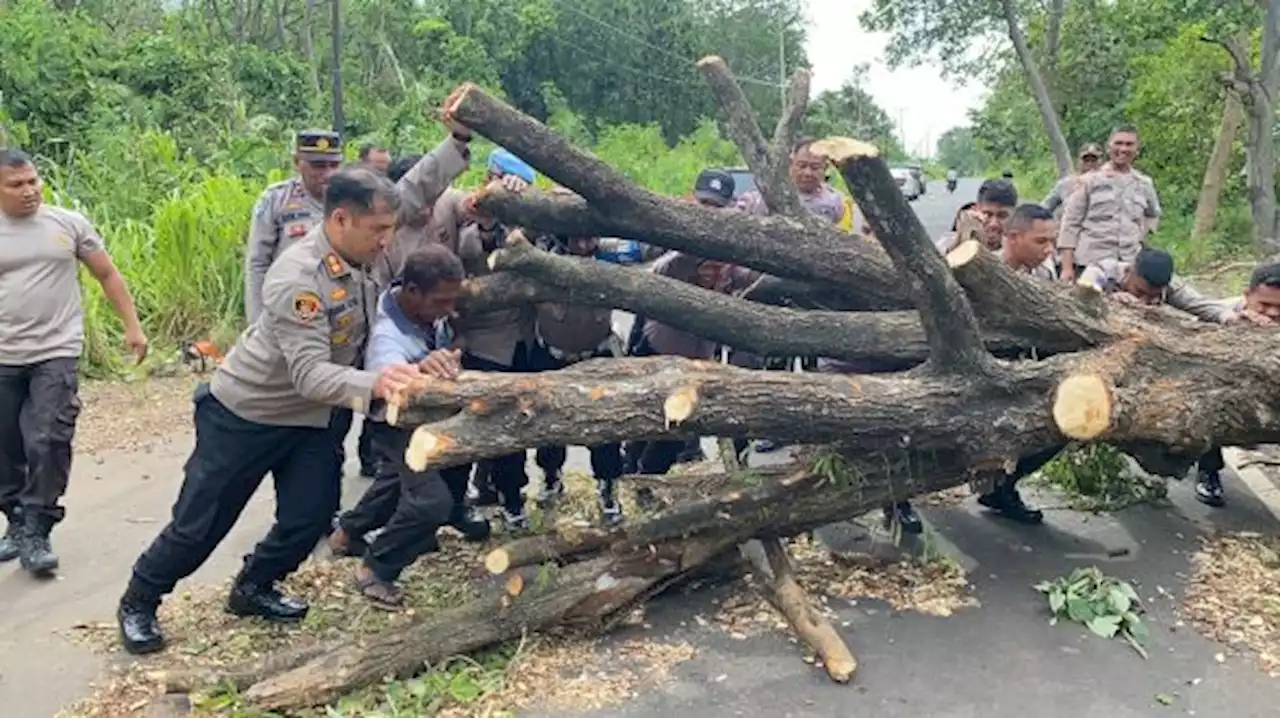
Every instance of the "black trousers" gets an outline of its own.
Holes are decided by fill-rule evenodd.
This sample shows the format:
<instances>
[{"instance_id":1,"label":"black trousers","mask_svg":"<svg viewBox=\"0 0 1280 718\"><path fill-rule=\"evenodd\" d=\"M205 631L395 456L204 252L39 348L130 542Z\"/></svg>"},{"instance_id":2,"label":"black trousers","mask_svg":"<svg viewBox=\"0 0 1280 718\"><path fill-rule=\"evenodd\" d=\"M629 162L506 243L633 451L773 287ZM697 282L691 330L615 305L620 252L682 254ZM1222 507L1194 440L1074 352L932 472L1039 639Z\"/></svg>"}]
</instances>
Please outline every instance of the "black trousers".
<instances>
[{"instance_id":1,"label":"black trousers","mask_svg":"<svg viewBox=\"0 0 1280 718\"><path fill-rule=\"evenodd\" d=\"M1199 472L1219 473L1225 468L1225 461L1221 447L1214 445L1207 453L1200 457L1198 464L1198 468Z\"/></svg>"},{"instance_id":2,"label":"black trousers","mask_svg":"<svg viewBox=\"0 0 1280 718\"><path fill-rule=\"evenodd\" d=\"M370 545L364 562L381 581L394 581L419 556L438 549L436 531L453 517L455 508L463 505L466 489L465 477L454 475L452 484L447 484L439 471L415 472L406 465L404 457L412 431L371 421L365 423L376 457L378 471L372 484L355 507L340 518L339 525L351 536L361 536L377 528L383 529Z\"/></svg>"},{"instance_id":3,"label":"black trousers","mask_svg":"<svg viewBox=\"0 0 1280 718\"><path fill-rule=\"evenodd\" d=\"M488 480L496 491L503 507L514 513L518 513L523 510L522 490L528 481L525 465L527 459L526 452L522 451L480 462L481 471L477 471L477 483ZM530 370L530 350L522 343L516 347L512 365L508 366L466 353L462 355L461 364L465 370L496 372L526 372ZM449 484L456 481L459 476L469 479L473 464L464 464L439 470Z\"/></svg>"},{"instance_id":4,"label":"black trousers","mask_svg":"<svg viewBox=\"0 0 1280 718\"><path fill-rule=\"evenodd\" d=\"M365 421L362 427L358 442L358 458L362 469L370 469L376 473L376 464L378 457L373 445L373 436L370 430L369 426L371 422Z\"/></svg>"},{"instance_id":5,"label":"black trousers","mask_svg":"<svg viewBox=\"0 0 1280 718\"><path fill-rule=\"evenodd\" d=\"M601 445L589 447L593 475L598 480L614 480L623 475L622 443L609 443ZM563 446L539 447L535 453L536 464L548 475L558 476L562 471L567 459L567 447ZM553 356L549 349L541 344L536 344L531 352L529 366L532 371L550 371L562 369L573 363ZM613 354L602 349L589 358L611 358Z\"/></svg>"},{"instance_id":6,"label":"black trousers","mask_svg":"<svg viewBox=\"0 0 1280 718\"><path fill-rule=\"evenodd\" d=\"M62 520L66 511L59 503L67 488L72 460L72 443L81 406L78 396L78 360L74 358L59 358L29 365L0 365L0 510L12 518L20 511L28 516L39 517L50 526Z\"/></svg>"},{"instance_id":7,"label":"black trousers","mask_svg":"<svg viewBox=\"0 0 1280 718\"><path fill-rule=\"evenodd\" d=\"M272 473L276 500L275 522L267 535L246 558L238 582L265 586L286 577L304 561L329 525L340 491L338 462L341 443L350 424L350 411L335 410L329 428L268 426L243 419L222 405L202 382L197 388L194 399L195 446L186 464L184 480L169 523L134 564L129 592L138 598L158 601L173 589L177 582L199 569L235 524L247 503L267 474Z\"/></svg>"}]
</instances>

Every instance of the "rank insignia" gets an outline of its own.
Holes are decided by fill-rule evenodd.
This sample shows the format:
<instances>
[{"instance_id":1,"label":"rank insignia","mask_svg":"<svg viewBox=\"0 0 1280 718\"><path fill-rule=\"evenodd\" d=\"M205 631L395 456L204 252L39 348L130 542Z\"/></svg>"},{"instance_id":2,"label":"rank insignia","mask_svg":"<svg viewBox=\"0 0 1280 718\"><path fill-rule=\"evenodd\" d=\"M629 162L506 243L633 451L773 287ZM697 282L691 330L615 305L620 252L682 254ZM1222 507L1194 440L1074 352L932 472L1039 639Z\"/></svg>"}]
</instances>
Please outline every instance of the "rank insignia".
<instances>
[{"instance_id":1,"label":"rank insignia","mask_svg":"<svg viewBox=\"0 0 1280 718\"><path fill-rule=\"evenodd\" d=\"M293 306L295 317L302 322L310 322L319 314L322 308L321 298L313 292L301 292L294 296Z\"/></svg>"},{"instance_id":2,"label":"rank insignia","mask_svg":"<svg viewBox=\"0 0 1280 718\"><path fill-rule=\"evenodd\" d=\"M331 278L337 278L349 274L346 266L339 256L335 252L330 252L324 259L326 268Z\"/></svg>"}]
</instances>

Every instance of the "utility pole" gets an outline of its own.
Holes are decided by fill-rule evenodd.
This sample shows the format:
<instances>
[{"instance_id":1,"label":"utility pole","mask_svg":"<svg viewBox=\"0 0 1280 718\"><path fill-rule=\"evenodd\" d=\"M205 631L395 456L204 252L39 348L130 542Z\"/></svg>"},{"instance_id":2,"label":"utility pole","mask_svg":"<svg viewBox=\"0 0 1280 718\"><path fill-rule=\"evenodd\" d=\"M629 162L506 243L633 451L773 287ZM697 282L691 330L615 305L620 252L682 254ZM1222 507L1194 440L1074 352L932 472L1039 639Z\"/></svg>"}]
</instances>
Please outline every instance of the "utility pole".
<instances>
[{"instance_id":1,"label":"utility pole","mask_svg":"<svg viewBox=\"0 0 1280 718\"><path fill-rule=\"evenodd\" d=\"M342 55L342 37L341 4L340 0L331 0L332 75L332 100L333 130L341 135L345 134L345 121L343 109L343 84L341 63Z\"/></svg>"}]
</instances>

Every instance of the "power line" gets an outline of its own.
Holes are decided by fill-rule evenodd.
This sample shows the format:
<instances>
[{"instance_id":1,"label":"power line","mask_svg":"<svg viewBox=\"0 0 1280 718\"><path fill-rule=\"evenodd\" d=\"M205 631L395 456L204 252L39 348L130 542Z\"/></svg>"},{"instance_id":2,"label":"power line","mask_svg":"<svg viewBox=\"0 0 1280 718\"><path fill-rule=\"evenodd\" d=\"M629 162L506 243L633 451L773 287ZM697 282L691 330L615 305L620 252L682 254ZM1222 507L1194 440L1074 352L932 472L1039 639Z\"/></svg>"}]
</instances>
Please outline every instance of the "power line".
<instances>
[{"instance_id":1,"label":"power line","mask_svg":"<svg viewBox=\"0 0 1280 718\"><path fill-rule=\"evenodd\" d=\"M644 39L634 35L588 13L575 6L567 0L557 0L558 3L571 12L599 25L618 35L658 52L687 66L695 64L692 60L678 55L666 49L651 43ZM744 76L737 76L737 80L742 83L754 84L772 88L786 87L786 85Z\"/></svg>"}]
</instances>

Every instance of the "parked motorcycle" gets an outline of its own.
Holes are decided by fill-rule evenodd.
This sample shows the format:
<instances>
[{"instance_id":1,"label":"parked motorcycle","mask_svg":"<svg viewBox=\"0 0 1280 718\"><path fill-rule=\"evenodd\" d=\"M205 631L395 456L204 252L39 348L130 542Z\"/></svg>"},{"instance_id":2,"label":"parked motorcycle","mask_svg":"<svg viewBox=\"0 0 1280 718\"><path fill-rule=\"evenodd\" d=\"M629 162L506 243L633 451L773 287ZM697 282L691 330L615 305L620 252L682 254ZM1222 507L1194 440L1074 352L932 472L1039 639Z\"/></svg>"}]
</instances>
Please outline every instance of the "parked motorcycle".
<instances>
[{"instance_id":1,"label":"parked motorcycle","mask_svg":"<svg viewBox=\"0 0 1280 718\"><path fill-rule=\"evenodd\" d=\"M957 180L952 179L948 179L946 183L947 188L949 193L954 193L957 186Z\"/></svg>"}]
</instances>

